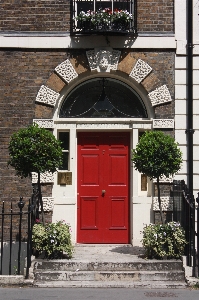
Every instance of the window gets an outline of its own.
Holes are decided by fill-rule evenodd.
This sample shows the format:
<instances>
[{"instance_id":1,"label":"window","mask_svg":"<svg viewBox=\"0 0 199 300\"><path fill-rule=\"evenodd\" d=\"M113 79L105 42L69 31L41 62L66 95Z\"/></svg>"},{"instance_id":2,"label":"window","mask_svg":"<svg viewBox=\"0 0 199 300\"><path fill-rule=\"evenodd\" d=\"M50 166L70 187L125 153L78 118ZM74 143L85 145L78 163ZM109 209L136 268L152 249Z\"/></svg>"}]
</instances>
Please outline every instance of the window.
<instances>
[{"instance_id":1,"label":"window","mask_svg":"<svg viewBox=\"0 0 199 300\"><path fill-rule=\"evenodd\" d=\"M139 95L133 89L122 82L118 80L110 78L96 78L84 82L71 91L64 100L60 110L59 118L64 118L129 118L133 117L138 118L147 118L147 112L143 102Z\"/></svg>"},{"instance_id":2,"label":"window","mask_svg":"<svg viewBox=\"0 0 199 300\"><path fill-rule=\"evenodd\" d=\"M69 170L69 132L59 132L58 137L59 135L59 139L62 143L62 145L61 145L63 149L63 164L61 168L59 169L62 170Z\"/></svg>"},{"instance_id":3,"label":"window","mask_svg":"<svg viewBox=\"0 0 199 300\"><path fill-rule=\"evenodd\" d=\"M104 0L86 0L88 1L82 0L77 0L79 1L75 1L76 11L78 15L80 12L81 11L85 11L85 12L89 11L93 11L95 12L101 9L103 9L110 8L112 12L115 10L126 10L130 13L133 13L133 1L125 0L119 0L121 1L115 0L110 1Z\"/></svg>"},{"instance_id":4,"label":"window","mask_svg":"<svg viewBox=\"0 0 199 300\"><path fill-rule=\"evenodd\" d=\"M147 191L147 178L146 174L141 174L141 191Z\"/></svg>"},{"instance_id":5,"label":"window","mask_svg":"<svg viewBox=\"0 0 199 300\"><path fill-rule=\"evenodd\" d=\"M135 33L135 22L136 24L135 16L136 18L135 10L136 6L135 1L131 0L113 0L109 1L105 0L73 0L72 22L71 23L72 26L71 33L75 34L76 33L98 33L106 31L107 32L119 32L121 33L126 31Z\"/></svg>"},{"instance_id":6,"label":"window","mask_svg":"<svg viewBox=\"0 0 199 300\"><path fill-rule=\"evenodd\" d=\"M145 133L145 131L139 131L139 138L138 136L139 140L139 142L141 138Z\"/></svg>"},{"instance_id":7,"label":"window","mask_svg":"<svg viewBox=\"0 0 199 300\"><path fill-rule=\"evenodd\" d=\"M146 174L139 173L138 181L139 187L139 196L145 196L150 197L152 194L152 182L149 177L148 178ZM138 140L139 142L141 138L145 133L146 131L139 131L138 136Z\"/></svg>"}]
</instances>

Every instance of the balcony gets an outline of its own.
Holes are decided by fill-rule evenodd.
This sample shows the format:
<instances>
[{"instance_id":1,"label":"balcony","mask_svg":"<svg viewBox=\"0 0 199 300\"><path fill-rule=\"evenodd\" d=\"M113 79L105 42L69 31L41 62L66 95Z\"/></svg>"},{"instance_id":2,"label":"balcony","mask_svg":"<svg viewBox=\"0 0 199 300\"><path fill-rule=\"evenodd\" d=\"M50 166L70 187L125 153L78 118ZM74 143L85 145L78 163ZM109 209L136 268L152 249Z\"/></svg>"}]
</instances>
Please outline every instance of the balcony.
<instances>
[{"instance_id":1,"label":"balcony","mask_svg":"<svg viewBox=\"0 0 199 300\"><path fill-rule=\"evenodd\" d=\"M100 1L96 0L92 1L88 0L82 0L74 1L76 0L71 0L71 35L93 35L91 34L100 35L117 35L136 34L136 1L130 0L122 0Z\"/></svg>"}]
</instances>

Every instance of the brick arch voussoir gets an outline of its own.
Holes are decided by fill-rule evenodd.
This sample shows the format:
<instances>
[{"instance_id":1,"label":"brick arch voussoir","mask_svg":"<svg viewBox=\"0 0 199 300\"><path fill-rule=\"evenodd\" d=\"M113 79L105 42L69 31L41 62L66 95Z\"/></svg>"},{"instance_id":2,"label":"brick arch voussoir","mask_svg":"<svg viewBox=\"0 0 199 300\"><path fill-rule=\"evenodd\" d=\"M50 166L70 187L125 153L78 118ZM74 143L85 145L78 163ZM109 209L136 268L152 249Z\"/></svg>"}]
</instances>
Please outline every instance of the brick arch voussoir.
<instances>
[{"instance_id":1,"label":"brick arch voussoir","mask_svg":"<svg viewBox=\"0 0 199 300\"><path fill-rule=\"evenodd\" d=\"M138 84L142 86L148 95L149 100L152 106L161 105L172 101L171 97L170 92L167 86L162 82L160 80L150 65L148 64L146 56L142 53L138 53L132 52L126 50L121 54L120 59L118 65L118 71L125 73L133 80Z\"/></svg>"},{"instance_id":2,"label":"brick arch voussoir","mask_svg":"<svg viewBox=\"0 0 199 300\"><path fill-rule=\"evenodd\" d=\"M86 54L81 54L66 60L57 66L46 82L46 84L41 86L36 98L36 102L35 117L40 118L53 117L53 109L59 97L62 90L65 86L69 84L80 76L85 75L85 76L99 71L97 67L95 71ZM152 68L145 60L133 56L132 53L120 53L120 51L116 51L118 56L118 61L112 68L111 72L118 72L118 74L122 72L128 75L130 81L135 80L136 83L141 85L146 91L148 95L149 100L152 106L161 105L172 101L171 96L169 90L165 84L162 85L159 79L155 73L154 73ZM37 105L42 104L42 108ZM97 66L97 60L95 64ZM93 55L94 52L90 53ZM92 61L93 64L93 58Z\"/></svg>"}]
</instances>

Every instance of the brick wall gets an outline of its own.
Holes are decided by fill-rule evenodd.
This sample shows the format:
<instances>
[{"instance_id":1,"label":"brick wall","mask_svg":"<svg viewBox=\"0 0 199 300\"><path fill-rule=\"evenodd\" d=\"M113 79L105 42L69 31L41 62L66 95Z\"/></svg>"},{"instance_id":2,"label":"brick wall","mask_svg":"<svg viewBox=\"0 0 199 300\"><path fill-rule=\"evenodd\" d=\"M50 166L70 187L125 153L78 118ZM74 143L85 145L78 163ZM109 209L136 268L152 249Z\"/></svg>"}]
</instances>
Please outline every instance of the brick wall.
<instances>
[{"instance_id":1,"label":"brick wall","mask_svg":"<svg viewBox=\"0 0 199 300\"><path fill-rule=\"evenodd\" d=\"M66 53L61 51L53 52L49 52L15 51L10 50L6 51L0 51L0 122L1 126L0 135L0 187L0 200L18 200L20 196L27 198L29 198L32 192L31 187L30 180L22 179L15 176L15 171L10 168L7 168L8 154L8 146L10 135L15 131L22 127L25 127L32 123L32 121L35 116L35 99L41 85L45 83L47 79L53 71L55 67L66 59Z\"/></svg>"},{"instance_id":2,"label":"brick wall","mask_svg":"<svg viewBox=\"0 0 199 300\"><path fill-rule=\"evenodd\" d=\"M7 163L9 158L8 151L8 145L11 134L21 128L32 124L33 118L35 118L35 99L41 85L45 83L48 78L53 71L55 67L66 59L66 52L58 51L53 52L43 51L23 51L25 50L17 51L11 49L6 51L0 51L0 137L0 208L1 211L2 201L5 201L5 211L10 211L10 203L13 202L13 212L18 212L18 208L17 203L19 202L20 196L23 196L27 210L28 201L32 193L32 184L30 178L22 179L15 175L15 170L10 167L8 168ZM4 238L9 240L9 228L10 220L7 216L5 219L5 227ZM14 217L13 224L13 238L18 234L18 219ZM42 187L43 196L51 196L51 186ZM26 238L27 224L25 220L27 216L23 216L23 225L22 234ZM51 213L46 215L46 220L51 221ZM44 109L48 112L49 107Z\"/></svg>"},{"instance_id":3,"label":"brick wall","mask_svg":"<svg viewBox=\"0 0 199 300\"><path fill-rule=\"evenodd\" d=\"M23 0L19 1L13 0L1 0L0 7L0 30L3 31L69 31L70 17L70 0Z\"/></svg>"},{"instance_id":4,"label":"brick wall","mask_svg":"<svg viewBox=\"0 0 199 300\"><path fill-rule=\"evenodd\" d=\"M146 62L151 66L153 70L145 80L141 83L148 93L161 86L162 85L166 84L169 90L172 99L174 99L174 72L175 52L169 51L159 51L155 50L153 51L139 52L135 50L123 50L121 54L119 65L119 70L123 72L130 73L132 69L132 65L139 59L141 59ZM170 102L172 103L167 103L154 107L155 114L156 118L174 118L174 101Z\"/></svg>"},{"instance_id":5,"label":"brick wall","mask_svg":"<svg viewBox=\"0 0 199 300\"><path fill-rule=\"evenodd\" d=\"M143 31L150 32L148 31L157 32L173 32L174 30L174 0L138 0L137 2L138 28L138 33L139 31Z\"/></svg>"},{"instance_id":6,"label":"brick wall","mask_svg":"<svg viewBox=\"0 0 199 300\"><path fill-rule=\"evenodd\" d=\"M65 32L70 30L70 0L38 0L34 1L32 0L23 0L19 1L13 0L1 0L0 7L0 31L44 31L48 32L55 31L61 31ZM137 0L137 13L138 31L157 32L171 32L174 30L173 15L174 8L173 0Z\"/></svg>"}]
</instances>

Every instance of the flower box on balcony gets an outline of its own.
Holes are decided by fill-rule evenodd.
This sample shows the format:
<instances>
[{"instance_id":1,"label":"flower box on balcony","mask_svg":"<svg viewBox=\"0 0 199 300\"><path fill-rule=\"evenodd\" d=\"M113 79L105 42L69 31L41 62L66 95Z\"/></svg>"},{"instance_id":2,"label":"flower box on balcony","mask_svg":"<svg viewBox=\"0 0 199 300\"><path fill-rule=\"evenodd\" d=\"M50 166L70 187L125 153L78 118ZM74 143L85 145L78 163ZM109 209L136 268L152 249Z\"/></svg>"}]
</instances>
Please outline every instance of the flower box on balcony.
<instances>
[{"instance_id":1,"label":"flower box on balcony","mask_svg":"<svg viewBox=\"0 0 199 300\"><path fill-rule=\"evenodd\" d=\"M89 34L96 33L94 34L101 33L120 33L124 34L130 32L128 31L133 31L133 16L126 10L121 10L115 9L113 12L110 8L107 8L103 9L99 9L99 10L95 12L90 10L86 12L82 11L73 19L77 22L76 27L80 34L81 33L91 33Z\"/></svg>"}]
</instances>

